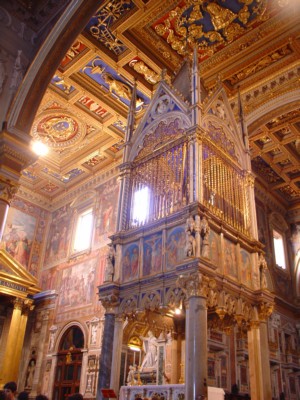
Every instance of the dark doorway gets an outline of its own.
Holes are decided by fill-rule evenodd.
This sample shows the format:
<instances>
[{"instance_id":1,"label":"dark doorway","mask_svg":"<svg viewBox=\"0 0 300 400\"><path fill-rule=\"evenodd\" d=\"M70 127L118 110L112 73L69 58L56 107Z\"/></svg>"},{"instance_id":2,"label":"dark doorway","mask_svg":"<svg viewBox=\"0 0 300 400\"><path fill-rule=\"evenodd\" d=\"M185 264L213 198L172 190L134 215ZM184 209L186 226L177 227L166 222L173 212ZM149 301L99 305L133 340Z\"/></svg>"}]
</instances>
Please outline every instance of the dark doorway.
<instances>
[{"instance_id":1,"label":"dark doorway","mask_svg":"<svg viewBox=\"0 0 300 400\"><path fill-rule=\"evenodd\" d=\"M81 372L82 362L82 352L81 350L84 346L84 338L81 329L75 326L68 329L61 340L57 357L57 364L55 374L55 378L53 394L53 400L65 400L72 394L79 392Z\"/></svg>"}]
</instances>

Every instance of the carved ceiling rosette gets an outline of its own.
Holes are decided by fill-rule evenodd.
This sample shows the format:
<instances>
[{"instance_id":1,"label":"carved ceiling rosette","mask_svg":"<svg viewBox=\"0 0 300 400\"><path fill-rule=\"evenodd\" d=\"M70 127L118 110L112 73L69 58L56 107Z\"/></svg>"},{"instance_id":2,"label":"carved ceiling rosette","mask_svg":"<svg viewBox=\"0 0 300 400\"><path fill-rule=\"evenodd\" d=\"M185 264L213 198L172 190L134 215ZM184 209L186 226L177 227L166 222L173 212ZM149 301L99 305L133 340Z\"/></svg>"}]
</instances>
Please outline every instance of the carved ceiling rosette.
<instances>
[{"instance_id":1,"label":"carved ceiling rosette","mask_svg":"<svg viewBox=\"0 0 300 400\"><path fill-rule=\"evenodd\" d=\"M52 149L59 151L60 149L76 145L81 142L86 135L86 125L72 114L66 111L58 110L48 110L44 112L38 117L33 126L32 135L35 140L42 142Z\"/></svg>"}]
</instances>

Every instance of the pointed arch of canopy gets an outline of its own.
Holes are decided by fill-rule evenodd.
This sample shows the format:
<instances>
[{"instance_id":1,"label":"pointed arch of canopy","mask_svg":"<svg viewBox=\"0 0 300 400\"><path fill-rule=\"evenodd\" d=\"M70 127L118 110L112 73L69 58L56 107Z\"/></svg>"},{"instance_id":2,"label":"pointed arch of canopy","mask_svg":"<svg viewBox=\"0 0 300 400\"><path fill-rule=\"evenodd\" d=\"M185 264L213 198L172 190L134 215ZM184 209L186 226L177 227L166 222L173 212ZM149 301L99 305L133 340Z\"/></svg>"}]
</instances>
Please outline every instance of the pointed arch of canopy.
<instances>
[{"instance_id":1,"label":"pointed arch of canopy","mask_svg":"<svg viewBox=\"0 0 300 400\"><path fill-rule=\"evenodd\" d=\"M185 131L191 127L190 112L187 103L179 98L171 89L166 82L162 81L157 89L149 107L142 119L131 140L131 148L127 162L128 161L133 161L136 157L143 146L146 138L150 141L153 139L157 138L157 140L163 140L163 136L159 139L158 138L157 132L163 124L166 128L162 134L168 142L171 139L168 135L175 121L177 125L175 129ZM173 134L176 132L171 132L171 136ZM167 128L171 125L170 129Z\"/></svg>"},{"instance_id":2,"label":"pointed arch of canopy","mask_svg":"<svg viewBox=\"0 0 300 400\"><path fill-rule=\"evenodd\" d=\"M219 136L220 146L223 149L225 154L226 154L240 165L240 167L246 170L250 167L247 164L247 157L244 157L246 148L243 139L243 134L241 128L236 120L229 103L226 92L221 85L209 98L204 107L203 112L204 117L203 118L202 125L208 136L212 136L211 138L214 142ZM215 135L212 131L216 131Z\"/></svg>"}]
</instances>

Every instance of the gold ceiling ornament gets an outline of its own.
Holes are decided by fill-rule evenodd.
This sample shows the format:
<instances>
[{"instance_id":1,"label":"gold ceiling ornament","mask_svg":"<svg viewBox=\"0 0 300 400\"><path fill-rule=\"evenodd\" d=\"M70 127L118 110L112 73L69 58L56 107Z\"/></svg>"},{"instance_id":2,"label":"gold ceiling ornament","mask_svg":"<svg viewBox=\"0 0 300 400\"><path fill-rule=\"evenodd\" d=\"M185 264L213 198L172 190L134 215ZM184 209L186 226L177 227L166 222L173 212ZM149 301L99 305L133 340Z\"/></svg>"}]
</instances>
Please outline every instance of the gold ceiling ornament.
<instances>
[{"instance_id":1,"label":"gold ceiling ornament","mask_svg":"<svg viewBox=\"0 0 300 400\"><path fill-rule=\"evenodd\" d=\"M181 7L177 7L171 11L166 18L154 27L157 34L165 39L171 46L176 51L181 55L187 54L196 44L203 55L210 55L214 53L216 49L224 46L243 34L254 24L261 19L266 9L266 0L225 0L219 1L189 0Z\"/></svg>"},{"instance_id":2,"label":"gold ceiling ornament","mask_svg":"<svg viewBox=\"0 0 300 400\"><path fill-rule=\"evenodd\" d=\"M75 145L82 141L86 134L86 125L70 112L55 109L53 110L48 110L40 114L33 125L31 135L36 141L44 143L49 148L57 150Z\"/></svg>"}]
</instances>

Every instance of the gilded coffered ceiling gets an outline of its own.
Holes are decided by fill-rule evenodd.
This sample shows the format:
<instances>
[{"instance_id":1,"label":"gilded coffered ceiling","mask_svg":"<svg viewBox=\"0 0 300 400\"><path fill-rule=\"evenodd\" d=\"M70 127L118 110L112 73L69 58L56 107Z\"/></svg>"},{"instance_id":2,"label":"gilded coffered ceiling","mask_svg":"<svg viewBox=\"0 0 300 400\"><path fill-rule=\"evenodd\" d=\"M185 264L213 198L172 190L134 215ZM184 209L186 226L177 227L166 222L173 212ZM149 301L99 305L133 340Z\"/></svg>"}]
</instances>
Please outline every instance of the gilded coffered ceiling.
<instances>
[{"instance_id":1,"label":"gilded coffered ceiling","mask_svg":"<svg viewBox=\"0 0 300 400\"><path fill-rule=\"evenodd\" d=\"M121 162L126 121L133 83L136 78L138 87L136 115L138 123L146 110L157 84L165 72L170 83L186 58L190 56L192 48L197 44L202 80L208 92L221 80L225 87L233 110L238 118L237 96L239 88L244 108L244 113L248 126L252 165L258 181L266 190L272 192L283 206L290 207L300 205L300 83L299 79L300 63L300 16L298 0L218 0L214 1L188 0L184 1L156 0L113 0L104 2L89 21L68 51L61 59L56 72L49 85L33 124L31 133L34 138L43 142L50 148L49 153L23 172L22 185L49 200L61 199L66 193L108 171L113 166Z\"/></svg>"}]
</instances>

